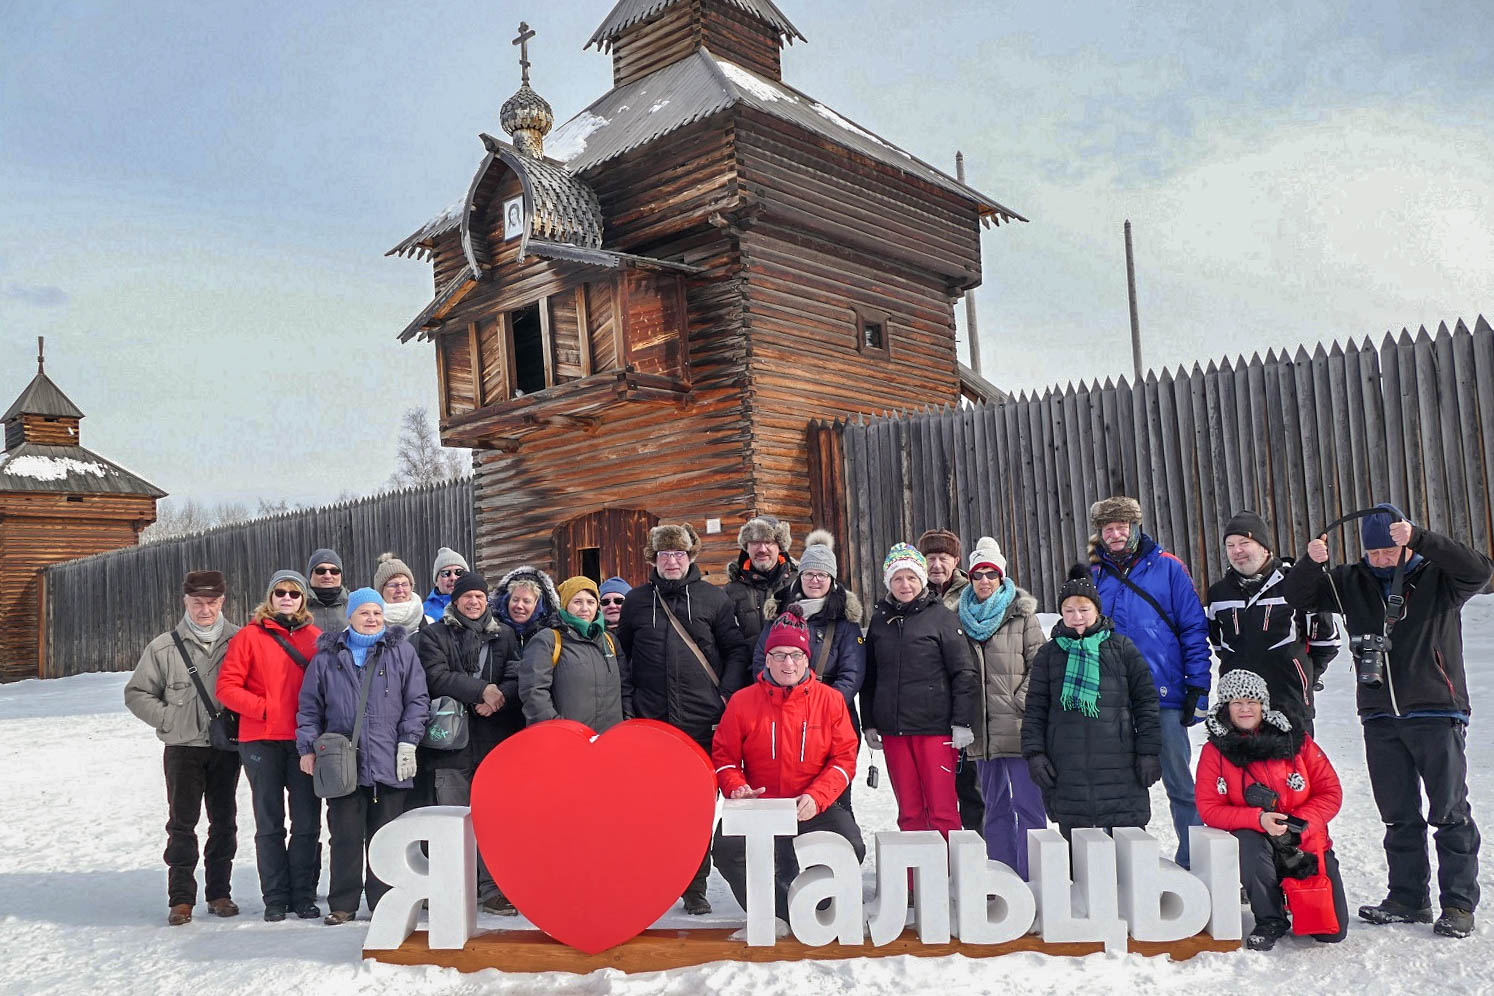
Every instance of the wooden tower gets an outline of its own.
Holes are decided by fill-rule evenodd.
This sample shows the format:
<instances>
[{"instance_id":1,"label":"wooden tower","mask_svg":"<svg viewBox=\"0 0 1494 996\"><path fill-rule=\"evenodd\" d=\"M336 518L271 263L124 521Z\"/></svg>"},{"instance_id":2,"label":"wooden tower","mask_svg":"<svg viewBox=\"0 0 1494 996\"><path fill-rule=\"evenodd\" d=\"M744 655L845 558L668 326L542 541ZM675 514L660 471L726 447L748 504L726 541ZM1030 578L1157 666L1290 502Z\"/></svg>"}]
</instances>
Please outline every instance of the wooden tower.
<instances>
[{"instance_id":1,"label":"wooden tower","mask_svg":"<svg viewBox=\"0 0 1494 996\"><path fill-rule=\"evenodd\" d=\"M810 420L957 401L962 387L955 346L954 301L981 282L981 225L1026 219L782 82L780 49L802 36L770 0L620 0L589 41L613 57L614 88L551 133L552 109L528 84L530 30L520 25L522 86L500 111L510 143L482 134L486 154L464 199L389 251L432 261L435 297L399 336L434 343L443 442L477 449L477 563L486 572L528 561L557 573L620 573L637 583L647 575L640 553L650 523L689 520L707 541L700 565L720 583L740 521L762 513L786 518L801 539L811 522L834 523L836 510L812 508L805 430Z\"/></svg>"},{"instance_id":2,"label":"wooden tower","mask_svg":"<svg viewBox=\"0 0 1494 996\"><path fill-rule=\"evenodd\" d=\"M0 681L39 676L42 651L38 569L52 564L136 544L141 531L156 519L155 504L166 493L80 445L80 423L84 416L44 372L43 340L38 339L38 374L4 414L5 452L0 459Z\"/></svg>"}]
</instances>

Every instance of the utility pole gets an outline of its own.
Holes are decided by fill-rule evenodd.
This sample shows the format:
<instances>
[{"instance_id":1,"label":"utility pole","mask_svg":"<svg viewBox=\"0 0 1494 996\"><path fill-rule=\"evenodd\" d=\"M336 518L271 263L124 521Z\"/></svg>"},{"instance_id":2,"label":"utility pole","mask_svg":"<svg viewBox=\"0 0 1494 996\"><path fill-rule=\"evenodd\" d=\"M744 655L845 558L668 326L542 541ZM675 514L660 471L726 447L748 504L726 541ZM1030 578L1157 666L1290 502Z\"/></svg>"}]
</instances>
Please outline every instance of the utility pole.
<instances>
[{"instance_id":1,"label":"utility pole","mask_svg":"<svg viewBox=\"0 0 1494 996\"><path fill-rule=\"evenodd\" d=\"M1132 239L1131 222L1127 219L1124 223L1124 234L1132 348L1135 383L1140 383L1143 377L1141 343L1137 306L1135 272Z\"/></svg>"},{"instance_id":2,"label":"utility pole","mask_svg":"<svg viewBox=\"0 0 1494 996\"><path fill-rule=\"evenodd\" d=\"M970 366L977 375L981 374L980 350L974 289L965 291L965 303L969 348ZM961 184L965 184L965 169L963 153L957 150L956 157L956 178Z\"/></svg>"}]
</instances>

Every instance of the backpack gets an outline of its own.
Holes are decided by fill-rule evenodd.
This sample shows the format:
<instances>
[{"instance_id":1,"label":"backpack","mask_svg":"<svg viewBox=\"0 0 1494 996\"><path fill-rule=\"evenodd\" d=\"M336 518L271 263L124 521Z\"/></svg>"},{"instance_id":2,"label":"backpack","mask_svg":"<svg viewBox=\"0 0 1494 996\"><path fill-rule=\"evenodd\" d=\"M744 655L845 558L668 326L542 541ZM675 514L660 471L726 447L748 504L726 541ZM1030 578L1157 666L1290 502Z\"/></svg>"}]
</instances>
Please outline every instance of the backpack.
<instances>
[{"instance_id":1,"label":"backpack","mask_svg":"<svg viewBox=\"0 0 1494 996\"><path fill-rule=\"evenodd\" d=\"M555 635L552 657L552 667L557 666L561 653L562 631L559 627L553 630ZM604 630L603 634L608 656L617 657L616 646L610 633Z\"/></svg>"}]
</instances>

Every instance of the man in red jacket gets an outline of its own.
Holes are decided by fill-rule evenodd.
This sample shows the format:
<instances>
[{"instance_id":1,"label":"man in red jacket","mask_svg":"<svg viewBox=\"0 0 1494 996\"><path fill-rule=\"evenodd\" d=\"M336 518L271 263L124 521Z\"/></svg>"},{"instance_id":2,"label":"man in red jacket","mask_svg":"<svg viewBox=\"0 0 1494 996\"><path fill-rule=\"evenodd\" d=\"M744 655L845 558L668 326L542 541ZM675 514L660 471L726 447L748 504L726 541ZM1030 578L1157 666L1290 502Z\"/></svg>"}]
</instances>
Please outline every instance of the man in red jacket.
<instances>
[{"instance_id":1,"label":"man in red jacket","mask_svg":"<svg viewBox=\"0 0 1494 996\"><path fill-rule=\"evenodd\" d=\"M809 630L797 605L791 605L774 622L765 645L765 666L755 683L732 696L714 736L712 755L720 789L728 799L791 798L797 800L798 834L826 829L850 840L859 861L865 857L865 846L851 812L835 802L854 779L858 742L843 695L820 682L809 668ZM714 862L744 910L746 902L746 838L718 833L713 844ZM775 843L775 908L777 917L787 922L787 889L799 870L791 837L779 837Z\"/></svg>"}]
</instances>

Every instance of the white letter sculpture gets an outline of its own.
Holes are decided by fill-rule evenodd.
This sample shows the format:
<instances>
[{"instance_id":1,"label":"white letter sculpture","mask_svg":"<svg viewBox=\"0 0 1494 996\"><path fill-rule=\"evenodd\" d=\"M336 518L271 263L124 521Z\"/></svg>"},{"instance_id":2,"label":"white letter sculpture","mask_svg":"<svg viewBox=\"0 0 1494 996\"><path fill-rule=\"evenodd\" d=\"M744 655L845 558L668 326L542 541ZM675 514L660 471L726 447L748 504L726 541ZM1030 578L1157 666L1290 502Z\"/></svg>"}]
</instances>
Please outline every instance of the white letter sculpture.
<instances>
[{"instance_id":1,"label":"white letter sculpture","mask_svg":"<svg viewBox=\"0 0 1494 996\"><path fill-rule=\"evenodd\" d=\"M1206 930L1215 940L1239 940L1243 937L1242 915L1239 900L1240 884L1238 849L1238 841L1229 831L1193 825L1189 829L1191 873L1205 884L1210 896L1211 911Z\"/></svg>"},{"instance_id":2,"label":"white letter sculpture","mask_svg":"<svg viewBox=\"0 0 1494 996\"><path fill-rule=\"evenodd\" d=\"M794 836L797 832L796 802L792 799L744 799L723 801L720 832L725 836L745 836L746 913L747 917L746 934L748 946L772 946L775 942L775 867L774 846L776 836Z\"/></svg>"},{"instance_id":3,"label":"white letter sculpture","mask_svg":"<svg viewBox=\"0 0 1494 996\"><path fill-rule=\"evenodd\" d=\"M1029 865L1033 891L1037 894L1041 935L1047 943L1102 942L1107 953L1125 953L1127 949L1127 928L1118 911L1114 841L1100 829L1082 828L1073 831L1075 873L1080 882L1070 883L1068 845L1057 831L1047 828L1028 831ZM1084 915L1080 917L1074 909L1076 899L1083 903Z\"/></svg>"},{"instance_id":4,"label":"white letter sculpture","mask_svg":"<svg viewBox=\"0 0 1494 996\"><path fill-rule=\"evenodd\" d=\"M476 930L476 849L469 807L435 806L408 811L381 828L369 844L368 861L371 872L391 887L376 908L364 944L364 950L390 950L399 948L416 926L422 901L428 902L430 949L461 949ZM429 859L420 852L419 843L428 841Z\"/></svg>"},{"instance_id":5,"label":"white letter sculpture","mask_svg":"<svg viewBox=\"0 0 1494 996\"><path fill-rule=\"evenodd\" d=\"M919 939L923 944L944 944L950 941L948 855L944 839L937 830L883 832L875 834L878 885L876 903L868 925L871 942L874 946L883 946L897 938L906 926L907 894L907 873L915 872L916 920Z\"/></svg>"},{"instance_id":6,"label":"white letter sculpture","mask_svg":"<svg viewBox=\"0 0 1494 996\"><path fill-rule=\"evenodd\" d=\"M1001 944L1021 937L1031 929L1035 918L1036 902L1032 891L1016 872L1004 863L987 859L985 843L975 831L960 830L949 833L949 848L955 925L954 933L962 942L974 944Z\"/></svg>"},{"instance_id":7,"label":"white letter sculpture","mask_svg":"<svg viewBox=\"0 0 1494 996\"><path fill-rule=\"evenodd\" d=\"M1171 860L1161 858L1159 842L1141 828L1127 827L1114 829L1118 875L1118 891L1121 911L1129 925L1130 935L1138 941L1170 942L1193 936L1203 929L1211 917L1211 900L1209 887Z\"/></svg>"},{"instance_id":8,"label":"white letter sculpture","mask_svg":"<svg viewBox=\"0 0 1494 996\"><path fill-rule=\"evenodd\" d=\"M863 940L863 906L860 865L850 841L835 832L817 831L798 836L794 841L796 857L801 870L790 886L787 897L790 928L795 938L807 945L817 947L836 941L846 945L860 945ZM819 901L830 899L829 909L822 913L816 909Z\"/></svg>"}]
</instances>

